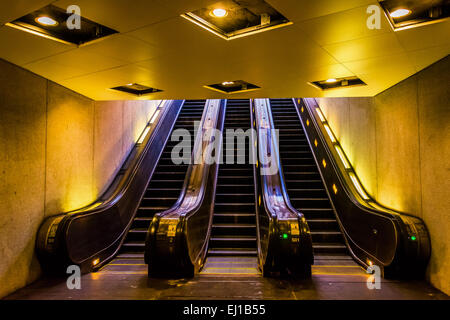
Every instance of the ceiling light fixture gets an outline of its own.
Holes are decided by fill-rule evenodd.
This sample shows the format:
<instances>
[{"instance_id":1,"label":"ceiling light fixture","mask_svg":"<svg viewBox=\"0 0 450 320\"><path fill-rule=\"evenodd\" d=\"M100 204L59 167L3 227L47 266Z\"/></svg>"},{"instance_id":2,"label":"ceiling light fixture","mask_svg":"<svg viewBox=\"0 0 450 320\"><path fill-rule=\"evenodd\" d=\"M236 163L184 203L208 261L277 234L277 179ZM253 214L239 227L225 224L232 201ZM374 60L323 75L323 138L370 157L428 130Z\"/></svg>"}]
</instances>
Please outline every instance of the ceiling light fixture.
<instances>
[{"instance_id":1,"label":"ceiling light fixture","mask_svg":"<svg viewBox=\"0 0 450 320\"><path fill-rule=\"evenodd\" d=\"M118 32L117 31L83 17L79 17L80 23L80 29L75 32L66 27L67 22L70 22L72 14L61 8L53 5L49 5L29 13L15 20L5 23L6 26L48 39L73 46L82 46L94 41L98 41Z\"/></svg>"},{"instance_id":2,"label":"ceiling light fixture","mask_svg":"<svg viewBox=\"0 0 450 320\"><path fill-rule=\"evenodd\" d=\"M260 89L260 87L242 80L236 80L234 81L227 81L220 83L208 85L204 86L205 88L223 93L228 94L247 92L255 90Z\"/></svg>"},{"instance_id":3,"label":"ceiling light fixture","mask_svg":"<svg viewBox=\"0 0 450 320\"><path fill-rule=\"evenodd\" d=\"M222 18L226 16L227 16L228 13L227 10L220 8L216 8L218 9L215 9L211 12L213 16L218 18Z\"/></svg>"},{"instance_id":4,"label":"ceiling light fixture","mask_svg":"<svg viewBox=\"0 0 450 320\"><path fill-rule=\"evenodd\" d=\"M37 18L36 17L35 21L40 24L46 26L57 26L59 23L57 21L50 17L46 16L41 16Z\"/></svg>"},{"instance_id":5,"label":"ceiling light fixture","mask_svg":"<svg viewBox=\"0 0 450 320\"><path fill-rule=\"evenodd\" d=\"M411 14L411 10L402 8L400 9L398 9L390 13L390 16L393 18L400 18L408 15Z\"/></svg>"},{"instance_id":6,"label":"ceiling light fixture","mask_svg":"<svg viewBox=\"0 0 450 320\"><path fill-rule=\"evenodd\" d=\"M337 79L333 78L326 80L327 83L333 83L337 82Z\"/></svg>"}]
</instances>

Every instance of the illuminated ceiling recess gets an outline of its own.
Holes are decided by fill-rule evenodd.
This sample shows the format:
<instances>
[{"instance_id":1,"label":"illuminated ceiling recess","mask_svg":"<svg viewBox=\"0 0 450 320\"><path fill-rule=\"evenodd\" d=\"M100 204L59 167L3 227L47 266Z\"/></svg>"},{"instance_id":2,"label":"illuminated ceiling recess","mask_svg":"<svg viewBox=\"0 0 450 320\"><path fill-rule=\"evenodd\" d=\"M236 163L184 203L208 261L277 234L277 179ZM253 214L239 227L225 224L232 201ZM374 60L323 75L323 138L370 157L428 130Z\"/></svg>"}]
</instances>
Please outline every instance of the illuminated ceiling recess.
<instances>
[{"instance_id":1,"label":"illuminated ceiling recess","mask_svg":"<svg viewBox=\"0 0 450 320\"><path fill-rule=\"evenodd\" d=\"M110 89L113 90L119 91L139 96L141 96L153 93L162 92L162 90L157 89L142 85L134 83L132 83L125 85L112 88Z\"/></svg>"},{"instance_id":2,"label":"illuminated ceiling recess","mask_svg":"<svg viewBox=\"0 0 450 320\"><path fill-rule=\"evenodd\" d=\"M395 0L384 0L379 2L384 11L386 16L390 23L390 24L394 31L398 31L417 27L434 23L441 22L449 18L450 14L450 1L446 0L425 0L417 1Z\"/></svg>"},{"instance_id":3,"label":"illuminated ceiling recess","mask_svg":"<svg viewBox=\"0 0 450 320\"><path fill-rule=\"evenodd\" d=\"M225 0L218 4L183 14L181 16L199 26L226 40L231 40L282 27L293 24L288 19L266 2L262 0Z\"/></svg>"},{"instance_id":4,"label":"illuminated ceiling recess","mask_svg":"<svg viewBox=\"0 0 450 320\"><path fill-rule=\"evenodd\" d=\"M221 93L230 94L248 92L260 89L260 87L242 80L236 80L234 81L226 81L221 83L208 85L204 86L205 88L216 91Z\"/></svg>"},{"instance_id":5,"label":"illuminated ceiling recess","mask_svg":"<svg viewBox=\"0 0 450 320\"><path fill-rule=\"evenodd\" d=\"M69 14L64 10L52 5L50 5L26 15L16 20L6 24L6 26L21 30L35 35L56 41L66 44L80 46L97 41L113 34L118 33L117 31L87 19L80 16L80 29L69 29L67 22L72 14Z\"/></svg>"},{"instance_id":6,"label":"illuminated ceiling recess","mask_svg":"<svg viewBox=\"0 0 450 320\"><path fill-rule=\"evenodd\" d=\"M363 86L367 84L357 77L352 76L354 77L334 78L326 80L317 81L309 83L310 84L315 87L321 90L325 90L336 89L346 87Z\"/></svg>"}]
</instances>

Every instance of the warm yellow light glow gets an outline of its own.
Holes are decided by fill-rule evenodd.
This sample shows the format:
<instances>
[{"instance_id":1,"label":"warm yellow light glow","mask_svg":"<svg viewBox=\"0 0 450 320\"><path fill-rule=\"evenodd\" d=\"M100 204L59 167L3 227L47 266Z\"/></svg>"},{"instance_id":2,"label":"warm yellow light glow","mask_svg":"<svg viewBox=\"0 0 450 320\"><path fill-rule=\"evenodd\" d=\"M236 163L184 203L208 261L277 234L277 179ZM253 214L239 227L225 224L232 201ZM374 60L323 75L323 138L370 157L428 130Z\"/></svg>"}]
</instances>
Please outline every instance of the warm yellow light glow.
<instances>
[{"instance_id":1,"label":"warm yellow light glow","mask_svg":"<svg viewBox=\"0 0 450 320\"><path fill-rule=\"evenodd\" d=\"M153 124L156 120L158 117L160 113L160 110L157 110L153 116L150 122L150 124Z\"/></svg>"},{"instance_id":2,"label":"warm yellow light glow","mask_svg":"<svg viewBox=\"0 0 450 320\"><path fill-rule=\"evenodd\" d=\"M150 128L151 127L147 126L141 136L138 141L138 144L142 144L145 139L147 136L150 130Z\"/></svg>"},{"instance_id":3,"label":"warm yellow light glow","mask_svg":"<svg viewBox=\"0 0 450 320\"><path fill-rule=\"evenodd\" d=\"M393 18L398 18L406 16L410 14L411 14L411 10L407 9L401 8L390 13L390 16Z\"/></svg>"},{"instance_id":4,"label":"warm yellow light glow","mask_svg":"<svg viewBox=\"0 0 450 320\"><path fill-rule=\"evenodd\" d=\"M99 264L100 260L101 259L95 259L92 263L93 266L95 266Z\"/></svg>"},{"instance_id":5,"label":"warm yellow light glow","mask_svg":"<svg viewBox=\"0 0 450 320\"><path fill-rule=\"evenodd\" d=\"M376 203L372 201L368 203L374 208L378 210L383 212L388 211L386 210L388 209L384 208Z\"/></svg>"},{"instance_id":6,"label":"warm yellow light glow","mask_svg":"<svg viewBox=\"0 0 450 320\"><path fill-rule=\"evenodd\" d=\"M100 206L101 204L102 206L102 202L98 202L94 204L89 207L89 210L92 210Z\"/></svg>"},{"instance_id":7,"label":"warm yellow light glow","mask_svg":"<svg viewBox=\"0 0 450 320\"><path fill-rule=\"evenodd\" d=\"M223 84L221 85L226 86L232 85L235 83L232 81L226 81L221 83Z\"/></svg>"},{"instance_id":8,"label":"warm yellow light glow","mask_svg":"<svg viewBox=\"0 0 450 320\"><path fill-rule=\"evenodd\" d=\"M218 18L221 18L226 16L227 14L227 10L221 8L217 8L212 11L212 15Z\"/></svg>"},{"instance_id":9,"label":"warm yellow light glow","mask_svg":"<svg viewBox=\"0 0 450 320\"><path fill-rule=\"evenodd\" d=\"M323 159L322 162L323 167L326 168L327 164L325 159Z\"/></svg>"},{"instance_id":10,"label":"warm yellow light glow","mask_svg":"<svg viewBox=\"0 0 450 320\"><path fill-rule=\"evenodd\" d=\"M337 82L337 79L333 78L326 80L326 83L333 83Z\"/></svg>"},{"instance_id":11,"label":"warm yellow light glow","mask_svg":"<svg viewBox=\"0 0 450 320\"><path fill-rule=\"evenodd\" d=\"M41 37L52 40L69 45L73 46L74 44L72 43L58 38L44 33L29 29L29 28L18 25L11 23L6 23L5 25L9 27L13 28Z\"/></svg>"},{"instance_id":12,"label":"warm yellow light glow","mask_svg":"<svg viewBox=\"0 0 450 320\"><path fill-rule=\"evenodd\" d=\"M261 203L261 196L259 196L258 199L258 204L260 207Z\"/></svg>"},{"instance_id":13,"label":"warm yellow light glow","mask_svg":"<svg viewBox=\"0 0 450 320\"><path fill-rule=\"evenodd\" d=\"M332 187L335 194L337 194L338 193L338 189L336 185L334 183Z\"/></svg>"},{"instance_id":14,"label":"warm yellow light glow","mask_svg":"<svg viewBox=\"0 0 450 320\"><path fill-rule=\"evenodd\" d=\"M310 123L308 118L306 122L306 123L308 127Z\"/></svg>"},{"instance_id":15,"label":"warm yellow light glow","mask_svg":"<svg viewBox=\"0 0 450 320\"><path fill-rule=\"evenodd\" d=\"M330 138L332 143L335 143L336 141L336 140L332 131L331 132L331 128L326 124L324 126L327 133Z\"/></svg>"},{"instance_id":16,"label":"warm yellow light glow","mask_svg":"<svg viewBox=\"0 0 450 320\"><path fill-rule=\"evenodd\" d=\"M301 110L302 114L304 111L304 107L302 107Z\"/></svg>"},{"instance_id":17,"label":"warm yellow light glow","mask_svg":"<svg viewBox=\"0 0 450 320\"><path fill-rule=\"evenodd\" d=\"M351 167L350 163L348 162L346 157L342 149L339 145L336 145L335 148L345 168L346 169L350 169Z\"/></svg>"},{"instance_id":18,"label":"warm yellow light glow","mask_svg":"<svg viewBox=\"0 0 450 320\"><path fill-rule=\"evenodd\" d=\"M57 26L59 23L55 20L47 16L42 16L37 18L36 17L35 21L42 25L49 26Z\"/></svg>"},{"instance_id":19,"label":"warm yellow light glow","mask_svg":"<svg viewBox=\"0 0 450 320\"><path fill-rule=\"evenodd\" d=\"M323 114L320 109L321 108L316 108L316 111L321 121L322 122L326 122L326 120Z\"/></svg>"},{"instance_id":20,"label":"warm yellow light glow","mask_svg":"<svg viewBox=\"0 0 450 320\"><path fill-rule=\"evenodd\" d=\"M358 179L352 171L351 173L349 173L351 179L354 185L361 197L365 200L369 200L369 198L363 189L358 180Z\"/></svg>"},{"instance_id":21,"label":"warm yellow light glow","mask_svg":"<svg viewBox=\"0 0 450 320\"><path fill-rule=\"evenodd\" d=\"M315 148L316 147L318 146L318 142L316 138L314 141Z\"/></svg>"}]
</instances>

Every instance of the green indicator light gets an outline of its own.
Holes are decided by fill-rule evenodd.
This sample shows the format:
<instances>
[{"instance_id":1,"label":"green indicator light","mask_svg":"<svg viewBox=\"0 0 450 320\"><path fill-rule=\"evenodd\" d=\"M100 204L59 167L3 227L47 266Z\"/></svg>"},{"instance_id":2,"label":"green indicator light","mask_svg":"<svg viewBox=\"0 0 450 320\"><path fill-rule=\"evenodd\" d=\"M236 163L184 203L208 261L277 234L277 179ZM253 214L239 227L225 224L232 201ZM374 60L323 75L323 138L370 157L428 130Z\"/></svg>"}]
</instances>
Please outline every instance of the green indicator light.
<instances>
[{"instance_id":1,"label":"green indicator light","mask_svg":"<svg viewBox=\"0 0 450 320\"><path fill-rule=\"evenodd\" d=\"M288 234L284 233L283 235L283 239L287 239L288 238Z\"/></svg>"},{"instance_id":2,"label":"green indicator light","mask_svg":"<svg viewBox=\"0 0 450 320\"><path fill-rule=\"evenodd\" d=\"M414 241L417 239L416 236L411 236L411 240Z\"/></svg>"}]
</instances>

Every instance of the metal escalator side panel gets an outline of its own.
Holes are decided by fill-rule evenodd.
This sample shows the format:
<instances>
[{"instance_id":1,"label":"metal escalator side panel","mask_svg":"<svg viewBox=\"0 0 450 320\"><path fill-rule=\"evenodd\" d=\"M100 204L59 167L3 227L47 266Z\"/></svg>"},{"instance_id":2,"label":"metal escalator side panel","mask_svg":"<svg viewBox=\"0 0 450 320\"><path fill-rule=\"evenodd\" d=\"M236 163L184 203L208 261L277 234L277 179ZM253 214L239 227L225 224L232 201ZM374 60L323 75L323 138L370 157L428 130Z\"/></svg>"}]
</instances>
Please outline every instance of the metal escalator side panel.
<instances>
[{"instance_id":1,"label":"metal escalator side panel","mask_svg":"<svg viewBox=\"0 0 450 320\"><path fill-rule=\"evenodd\" d=\"M317 113L317 103L312 99L293 100L299 119L300 119L323 180L348 246L354 258L366 267L374 264L383 268L386 276L399 278L406 277L423 277L430 253L429 235L422 220L380 206L366 194L364 198L351 179L349 171L356 175L351 167L345 168L335 147L340 142L326 138L331 134L326 131L325 124ZM330 165L325 168L320 166L321 158ZM317 146L313 145L312 141L318 141Z\"/></svg>"},{"instance_id":2,"label":"metal escalator side panel","mask_svg":"<svg viewBox=\"0 0 450 320\"><path fill-rule=\"evenodd\" d=\"M184 103L173 128L171 134L156 168L154 174L147 187L147 189L139 204L139 208L135 218L124 242L118 258L125 258L128 256L144 258L145 241L148 228L155 214L168 209L178 200L185 184L185 179L188 168L188 164L174 165L172 155L178 142L175 138L186 133L188 137L187 145L182 141L183 146L188 148L189 155L190 157L192 145L191 132L195 131L194 123L202 118L205 100L196 101L188 100ZM182 161L189 161L189 157L186 157L183 153Z\"/></svg>"},{"instance_id":3,"label":"metal escalator side panel","mask_svg":"<svg viewBox=\"0 0 450 320\"><path fill-rule=\"evenodd\" d=\"M265 229L269 229L267 251L273 251L260 255L272 257L273 261L261 261L261 265L268 269L281 270L287 269L294 273L301 271L305 272L304 276L309 277L313 261L311 237L308 225L302 213L295 210L291 205L285 187L279 152L278 139L270 110L270 103L268 99L257 99L254 101L256 125L258 133L258 151L260 167L261 193L262 197L261 212L267 216ZM275 170L266 170L268 166L275 166Z\"/></svg>"},{"instance_id":4,"label":"metal escalator side panel","mask_svg":"<svg viewBox=\"0 0 450 320\"><path fill-rule=\"evenodd\" d=\"M72 212L48 218L39 229L37 240L37 253L44 269L53 272L64 272L67 265L76 264L80 266L83 272L89 272L108 260L116 252L122 237L133 214L135 203L145 189L155 167L165 142L169 135L183 101L165 101L163 109L161 104L157 109L159 121L149 122L146 132L147 136L143 136L135 146L111 185L95 204ZM150 148L154 152L149 152Z\"/></svg>"},{"instance_id":5,"label":"metal escalator side panel","mask_svg":"<svg viewBox=\"0 0 450 320\"><path fill-rule=\"evenodd\" d=\"M211 202L206 201L214 191L215 177L215 167L218 160L218 152L213 159L212 163L203 155L208 155L215 139L215 130L220 124L221 115L225 107L223 100L207 100L199 129L197 133L189 167L181 194L176 204L166 211L157 214L150 226L146 242L145 260L149 267L149 276L170 276L174 277L185 276L192 276L201 265L204 257L211 217Z\"/></svg>"}]
</instances>

